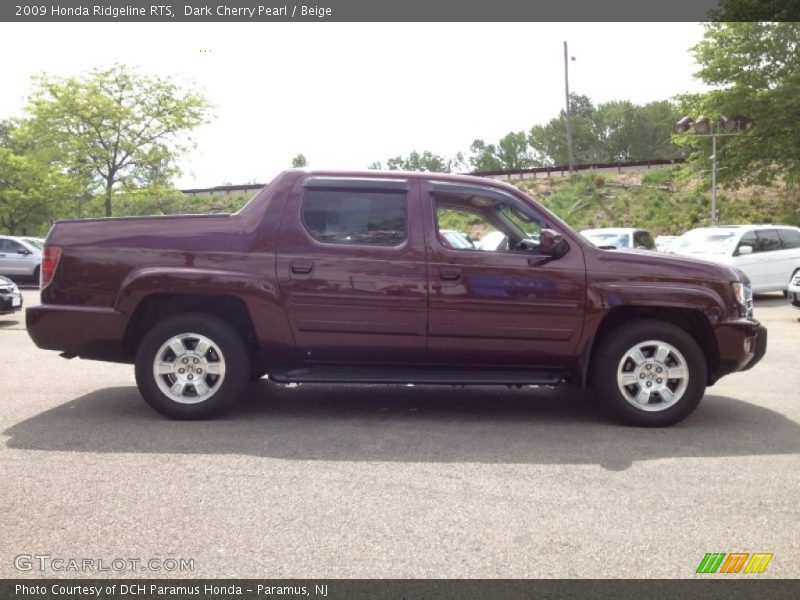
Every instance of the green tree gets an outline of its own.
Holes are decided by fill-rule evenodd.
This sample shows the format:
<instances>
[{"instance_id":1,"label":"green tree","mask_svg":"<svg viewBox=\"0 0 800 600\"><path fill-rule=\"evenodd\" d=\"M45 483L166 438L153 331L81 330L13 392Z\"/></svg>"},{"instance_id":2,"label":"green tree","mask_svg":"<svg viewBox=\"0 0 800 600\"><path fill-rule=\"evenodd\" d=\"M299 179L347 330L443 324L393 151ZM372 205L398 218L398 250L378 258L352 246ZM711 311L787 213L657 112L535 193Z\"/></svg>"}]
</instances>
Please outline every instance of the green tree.
<instances>
[{"instance_id":1,"label":"green tree","mask_svg":"<svg viewBox=\"0 0 800 600\"><path fill-rule=\"evenodd\" d=\"M603 127L600 114L588 97L576 94L570 94L571 124L574 154L576 164L608 162L607 148L601 142ZM541 163L552 165L567 165L568 159L566 136L566 112L561 109L559 116L544 125L535 125L530 131L528 140L534 154Z\"/></svg>"},{"instance_id":2,"label":"green tree","mask_svg":"<svg viewBox=\"0 0 800 600\"><path fill-rule=\"evenodd\" d=\"M474 171L480 172L504 170L515 170L529 168L538 164L531 156L527 137L524 131L510 132L500 139L497 144L488 144L480 139L474 140L470 148L471 152L469 162Z\"/></svg>"},{"instance_id":3,"label":"green tree","mask_svg":"<svg viewBox=\"0 0 800 600\"><path fill-rule=\"evenodd\" d=\"M416 151L412 151L407 157L398 156L387 159L386 170L422 171L427 172L440 172L444 173L451 172L453 161L429 151L424 151L420 153ZM368 168L382 168L381 162L375 162Z\"/></svg>"},{"instance_id":4,"label":"green tree","mask_svg":"<svg viewBox=\"0 0 800 600\"><path fill-rule=\"evenodd\" d=\"M503 170L503 163L497 155L497 150L494 144L487 144L483 139L475 139L470 146L471 153L468 160L474 171L479 172L490 172Z\"/></svg>"},{"instance_id":5,"label":"green tree","mask_svg":"<svg viewBox=\"0 0 800 600\"><path fill-rule=\"evenodd\" d=\"M733 183L767 183L781 177L792 187L800 180L800 137L797 132L800 111L800 22L737 22L737 23L706 23L703 40L692 49L700 68L697 74L702 81L715 88L708 92L684 97L686 112L695 117L702 115L714 121L724 117L746 116L754 120L752 128L743 135L723 138L718 142L718 160L725 167L717 173L721 180ZM707 141L688 134L676 138L693 152L696 159L705 163L709 154Z\"/></svg>"},{"instance_id":6,"label":"green tree","mask_svg":"<svg viewBox=\"0 0 800 600\"><path fill-rule=\"evenodd\" d=\"M306 167L308 163L306 157L302 153L298 153L292 160L292 167L297 168Z\"/></svg>"},{"instance_id":7,"label":"green tree","mask_svg":"<svg viewBox=\"0 0 800 600\"><path fill-rule=\"evenodd\" d=\"M524 131L510 132L507 135L500 139L497 145L497 157L503 165L504 170L513 170L531 168L535 164L529 153L527 137Z\"/></svg>"},{"instance_id":8,"label":"green tree","mask_svg":"<svg viewBox=\"0 0 800 600\"><path fill-rule=\"evenodd\" d=\"M182 90L169 79L143 76L123 65L118 64L108 69L94 70L79 77L57 78L44 75L38 78L28 106L30 131L39 146L49 148L56 152L56 158L63 168L90 177L95 187L104 192L105 215L112 216L112 203L115 187L166 187L178 171L176 159L189 145L189 132L207 120L208 104L202 96L194 92Z\"/></svg>"},{"instance_id":9,"label":"green tree","mask_svg":"<svg viewBox=\"0 0 800 600\"><path fill-rule=\"evenodd\" d=\"M677 106L668 101L659 101L640 106L627 101L612 101L595 106L587 96L571 94L570 99L573 145L576 164L586 164L673 158L679 152L670 139L674 125L678 118ZM568 162L566 136L565 113L563 109L558 116L546 124L533 126L528 139L535 159L544 164L564 165Z\"/></svg>"}]
</instances>

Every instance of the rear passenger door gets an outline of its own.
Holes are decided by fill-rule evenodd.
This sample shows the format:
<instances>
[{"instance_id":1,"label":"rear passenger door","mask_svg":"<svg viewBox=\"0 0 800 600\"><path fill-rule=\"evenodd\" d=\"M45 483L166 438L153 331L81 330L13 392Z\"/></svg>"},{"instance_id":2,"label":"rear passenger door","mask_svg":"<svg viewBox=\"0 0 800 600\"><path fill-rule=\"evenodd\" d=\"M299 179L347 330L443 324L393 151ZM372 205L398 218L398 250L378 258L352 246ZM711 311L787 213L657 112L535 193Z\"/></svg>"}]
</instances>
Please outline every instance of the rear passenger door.
<instances>
[{"instance_id":1,"label":"rear passenger door","mask_svg":"<svg viewBox=\"0 0 800 600\"><path fill-rule=\"evenodd\" d=\"M767 257L762 255L760 242L755 231L751 230L744 233L741 237L734 251L732 261L732 266L742 269L747 275L754 291L761 291L765 289L767 285ZM741 249L746 247L750 249L750 253L743 253Z\"/></svg>"},{"instance_id":2,"label":"rear passenger door","mask_svg":"<svg viewBox=\"0 0 800 600\"><path fill-rule=\"evenodd\" d=\"M298 182L288 198L279 236L276 268L281 292L296 344L303 364L424 364L426 359L427 293L425 255L416 182L404 179L325 177L310 176Z\"/></svg>"},{"instance_id":3,"label":"rear passenger door","mask_svg":"<svg viewBox=\"0 0 800 600\"><path fill-rule=\"evenodd\" d=\"M784 282L783 272L784 268L782 264L784 259L783 252L784 246L777 229L765 229L757 231L757 234L761 249L761 255L764 261L765 273L765 290L776 290L786 286L788 282L788 274Z\"/></svg>"}]
</instances>

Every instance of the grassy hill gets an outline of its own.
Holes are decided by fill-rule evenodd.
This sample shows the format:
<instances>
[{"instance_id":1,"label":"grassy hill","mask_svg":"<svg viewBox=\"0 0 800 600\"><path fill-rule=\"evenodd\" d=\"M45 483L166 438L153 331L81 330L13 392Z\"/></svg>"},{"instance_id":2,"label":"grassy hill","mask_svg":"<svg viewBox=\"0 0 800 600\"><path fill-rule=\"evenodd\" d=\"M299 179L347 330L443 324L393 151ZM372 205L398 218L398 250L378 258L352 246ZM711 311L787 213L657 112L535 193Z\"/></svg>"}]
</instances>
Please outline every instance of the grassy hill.
<instances>
[{"instance_id":1,"label":"grassy hill","mask_svg":"<svg viewBox=\"0 0 800 600\"><path fill-rule=\"evenodd\" d=\"M682 164L670 167L635 172L617 173L602 172L539 179L515 180L510 182L535 198L578 230L593 227L633 226L649 229L655 235L676 235L694 227L707 226L710 222L710 181ZM717 203L720 224L753 223L783 223L800 225L800 200L797 191L788 190L781 182L769 187L745 187L734 189L717 186Z\"/></svg>"}]
</instances>

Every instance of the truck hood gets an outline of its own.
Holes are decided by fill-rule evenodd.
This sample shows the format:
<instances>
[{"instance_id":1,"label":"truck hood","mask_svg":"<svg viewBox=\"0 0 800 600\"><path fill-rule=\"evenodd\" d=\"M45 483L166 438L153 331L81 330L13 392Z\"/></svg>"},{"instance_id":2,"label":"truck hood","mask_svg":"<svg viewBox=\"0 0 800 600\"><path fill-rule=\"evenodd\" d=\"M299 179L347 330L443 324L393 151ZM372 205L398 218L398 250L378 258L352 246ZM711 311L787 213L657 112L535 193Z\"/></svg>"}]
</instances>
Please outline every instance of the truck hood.
<instances>
[{"instance_id":1,"label":"truck hood","mask_svg":"<svg viewBox=\"0 0 800 600\"><path fill-rule=\"evenodd\" d=\"M599 268L606 271L636 276L643 279L691 279L697 281L714 281L727 282L739 280L749 282L748 278L741 270L733 268L717 261L706 260L697 255L683 255L631 249L620 249L618 250L595 250L593 254Z\"/></svg>"}]
</instances>

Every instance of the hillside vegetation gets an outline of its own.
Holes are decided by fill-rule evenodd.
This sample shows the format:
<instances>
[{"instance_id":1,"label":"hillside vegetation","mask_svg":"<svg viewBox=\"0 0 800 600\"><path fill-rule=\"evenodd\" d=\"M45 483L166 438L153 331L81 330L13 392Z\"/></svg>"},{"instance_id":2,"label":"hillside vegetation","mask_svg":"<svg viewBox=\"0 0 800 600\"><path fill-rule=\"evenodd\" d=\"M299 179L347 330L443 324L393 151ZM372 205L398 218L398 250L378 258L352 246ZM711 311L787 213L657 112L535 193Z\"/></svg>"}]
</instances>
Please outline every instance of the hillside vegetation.
<instances>
[{"instance_id":1,"label":"hillside vegetation","mask_svg":"<svg viewBox=\"0 0 800 600\"><path fill-rule=\"evenodd\" d=\"M624 173L603 172L537 179L513 180L509 182L535 198L577 230L596 227L640 227L648 229L655 235L676 235L695 227L708 226L710 222L711 201L710 182L682 164L671 167ZM800 200L796 190L787 190L783 182L769 186L754 186L731 189L717 186L717 205L720 224L759 223L783 223L800 225Z\"/></svg>"}]
</instances>

